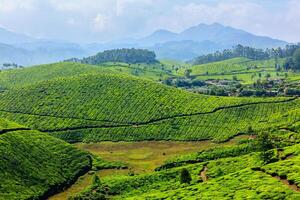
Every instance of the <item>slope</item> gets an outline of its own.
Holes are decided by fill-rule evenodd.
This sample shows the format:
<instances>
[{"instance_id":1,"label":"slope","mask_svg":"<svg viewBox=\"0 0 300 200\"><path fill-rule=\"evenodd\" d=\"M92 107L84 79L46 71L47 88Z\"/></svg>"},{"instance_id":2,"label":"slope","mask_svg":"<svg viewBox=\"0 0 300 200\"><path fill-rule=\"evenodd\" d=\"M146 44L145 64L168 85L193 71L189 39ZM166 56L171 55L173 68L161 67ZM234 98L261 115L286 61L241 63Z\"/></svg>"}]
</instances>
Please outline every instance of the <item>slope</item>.
<instances>
[{"instance_id":1,"label":"slope","mask_svg":"<svg viewBox=\"0 0 300 200\"><path fill-rule=\"evenodd\" d=\"M299 199L300 195L299 190L299 183L300 171L297 165L299 162L299 151L300 147L298 144L281 149L280 155L277 150L271 150L276 158L273 162L269 164L265 163L261 160L259 152L245 153L241 150L234 156L226 152L226 148L220 148L218 152L214 152L213 149L202 152L206 154L206 160L200 160L196 163L159 171L151 173L133 176L134 177L126 176L112 177L103 179L101 184L92 186L76 196L72 199L78 199L86 197L91 198L100 193L112 196L116 199ZM193 180L189 183L180 183L180 172L185 167L190 173ZM258 143L252 140L248 140L246 145L251 148ZM205 169L205 179L201 174ZM237 147L229 147L233 150L237 150ZM104 193L102 188L109 188ZM220 158L216 157L217 153Z\"/></svg>"},{"instance_id":2,"label":"slope","mask_svg":"<svg viewBox=\"0 0 300 200\"><path fill-rule=\"evenodd\" d=\"M7 118L38 130L51 133L56 136L71 142L82 141L122 140L149 140L153 139L160 140L170 139L175 140L201 140L205 139L226 140L238 134L245 133L250 125L260 129L266 128L272 123L276 125L288 125L300 119L297 112L286 114L289 110L296 109L299 104L299 100L294 98L252 98L216 97L200 95L159 84L151 81L123 75L101 74L103 75L88 75L66 78L60 78L17 89L8 90L0 94L0 116ZM281 120L275 116L286 116ZM218 121L218 126L214 123Z\"/></svg>"},{"instance_id":3,"label":"slope","mask_svg":"<svg viewBox=\"0 0 300 200\"><path fill-rule=\"evenodd\" d=\"M86 153L81 151L62 141L52 137L47 134L29 130L17 131L14 128L22 126L0 119L0 131L4 129L10 129L10 131L0 135L0 192L0 199L38 199L45 198L50 195L61 190L75 181L77 177L89 170L91 166L91 157Z\"/></svg>"},{"instance_id":4,"label":"slope","mask_svg":"<svg viewBox=\"0 0 300 200\"><path fill-rule=\"evenodd\" d=\"M131 65L123 63L105 63L101 65L90 65L77 63L67 62L62 62L53 64L41 65L35 66L22 69L16 69L12 70L0 71L0 88L5 88L7 89L17 87L22 87L34 84L43 81L59 78L69 77L87 74L125 74L135 76L141 76L153 80L157 80L165 76L170 75L171 71L171 64L166 63L160 64L141 64Z\"/></svg>"}]
</instances>

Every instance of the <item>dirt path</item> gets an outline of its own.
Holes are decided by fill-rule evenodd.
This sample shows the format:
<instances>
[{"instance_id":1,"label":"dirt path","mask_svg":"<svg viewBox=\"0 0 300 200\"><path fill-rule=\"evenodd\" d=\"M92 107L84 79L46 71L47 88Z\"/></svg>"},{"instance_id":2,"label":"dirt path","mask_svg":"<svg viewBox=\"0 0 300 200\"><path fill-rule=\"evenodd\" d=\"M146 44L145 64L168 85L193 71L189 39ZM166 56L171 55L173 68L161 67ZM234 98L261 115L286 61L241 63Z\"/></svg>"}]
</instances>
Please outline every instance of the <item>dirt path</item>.
<instances>
[{"instance_id":1,"label":"dirt path","mask_svg":"<svg viewBox=\"0 0 300 200\"><path fill-rule=\"evenodd\" d=\"M274 178L275 178L281 182L285 185L289 187L291 189L296 192L300 192L300 187L299 187L294 183L289 182L287 178L285 177L280 177L279 175L275 174L271 174L267 173L264 169L258 168L256 168L252 170L257 171L258 171L273 177Z\"/></svg>"},{"instance_id":2,"label":"dirt path","mask_svg":"<svg viewBox=\"0 0 300 200\"><path fill-rule=\"evenodd\" d=\"M271 176L277 179L283 183L283 184L288 186L289 188L297 192L300 192L300 188L295 184L294 183L292 184L286 179L283 178L279 176L275 175L276 176Z\"/></svg>"},{"instance_id":3,"label":"dirt path","mask_svg":"<svg viewBox=\"0 0 300 200\"><path fill-rule=\"evenodd\" d=\"M206 164L202 170L201 169L200 176L203 182L206 182L208 179L208 175L207 177L206 173L208 170L208 168Z\"/></svg>"},{"instance_id":4,"label":"dirt path","mask_svg":"<svg viewBox=\"0 0 300 200\"><path fill-rule=\"evenodd\" d=\"M121 122L107 121L115 124L109 125L89 125L77 127L71 127L60 129L43 130L39 130L39 131L44 132L51 132L72 131L76 130L93 129L102 129L110 128L131 127L135 127L149 125L155 123L164 121L176 118L189 117L193 116L202 115L212 114L217 112L223 110L234 108L239 108L252 105L265 104L271 104L286 103L298 99L297 96L296 98L292 98L284 100L270 102L266 101L258 102L253 102L236 105L224 106L218 107L210 111L194 113L186 114L180 114L172 116L163 117L155 119L152 119L148 121L142 122ZM83 119L81 120L85 120L87 119Z\"/></svg>"}]
</instances>

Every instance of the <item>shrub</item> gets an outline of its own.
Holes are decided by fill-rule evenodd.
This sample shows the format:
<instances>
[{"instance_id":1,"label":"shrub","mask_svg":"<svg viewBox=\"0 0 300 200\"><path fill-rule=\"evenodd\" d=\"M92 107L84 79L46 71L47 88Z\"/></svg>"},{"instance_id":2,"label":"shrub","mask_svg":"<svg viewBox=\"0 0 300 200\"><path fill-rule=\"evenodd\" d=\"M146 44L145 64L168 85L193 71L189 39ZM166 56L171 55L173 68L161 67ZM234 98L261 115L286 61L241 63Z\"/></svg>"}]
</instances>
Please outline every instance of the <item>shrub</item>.
<instances>
[{"instance_id":1,"label":"shrub","mask_svg":"<svg viewBox=\"0 0 300 200\"><path fill-rule=\"evenodd\" d=\"M190 183L192 179L190 174L188 170L185 168L184 167L181 171L180 178L180 182L183 183L188 183L189 184Z\"/></svg>"}]
</instances>

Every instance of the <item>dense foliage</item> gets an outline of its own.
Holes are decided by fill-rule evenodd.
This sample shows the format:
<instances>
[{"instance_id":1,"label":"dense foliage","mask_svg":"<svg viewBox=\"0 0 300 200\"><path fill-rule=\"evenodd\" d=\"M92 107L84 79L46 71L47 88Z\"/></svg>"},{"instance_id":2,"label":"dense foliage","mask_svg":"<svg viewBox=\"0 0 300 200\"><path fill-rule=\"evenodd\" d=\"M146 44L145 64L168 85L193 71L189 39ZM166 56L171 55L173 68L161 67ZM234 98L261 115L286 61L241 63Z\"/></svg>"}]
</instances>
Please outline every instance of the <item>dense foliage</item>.
<instances>
[{"instance_id":1,"label":"dense foliage","mask_svg":"<svg viewBox=\"0 0 300 200\"><path fill-rule=\"evenodd\" d=\"M133 49L123 49L107 50L103 52L98 53L97 55L85 58L83 58L80 62L88 64L98 65L99 64L109 62L120 62L132 64L141 63L157 63L156 56L154 52L144 49L137 49L131 48Z\"/></svg>"},{"instance_id":2,"label":"dense foliage","mask_svg":"<svg viewBox=\"0 0 300 200\"><path fill-rule=\"evenodd\" d=\"M275 48L263 50L264 49L258 49L250 47L239 45L236 46L232 49L226 49L221 52L218 51L214 53L210 54L204 55L197 57L192 61L194 65L196 65L225 60L238 57L244 57L250 59L259 60L263 60L273 58L283 58L292 56L296 49L300 47L300 43L296 45L288 45L284 48L280 48L274 49Z\"/></svg>"}]
</instances>

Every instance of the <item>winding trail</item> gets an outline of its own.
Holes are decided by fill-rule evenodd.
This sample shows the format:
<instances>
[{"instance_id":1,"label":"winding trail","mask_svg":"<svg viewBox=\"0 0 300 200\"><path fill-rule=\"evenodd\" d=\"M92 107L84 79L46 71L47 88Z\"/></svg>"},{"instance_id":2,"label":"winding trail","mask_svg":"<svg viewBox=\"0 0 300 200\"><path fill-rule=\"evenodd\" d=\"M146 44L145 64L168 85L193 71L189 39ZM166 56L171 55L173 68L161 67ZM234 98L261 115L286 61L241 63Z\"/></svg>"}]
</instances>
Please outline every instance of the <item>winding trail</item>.
<instances>
[{"instance_id":1,"label":"winding trail","mask_svg":"<svg viewBox=\"0 0 300 200\"><path fill-rule=\"evenodd\" d=\"M253 102L236 105L218 107L210 111L187 114L180 114L172 116L159 118L157 119L152 119L148 121L142 122L127 122L126 124L106 125L95 126L97 125L90 126L72 127L70 127L62 129L40 130L40 131L45 132L53 132L70 131L88 129L112 128L131 127L136 127L154 124L155 123L161 122L172 119L179 118L194 116L212 114L222 110L234 108L239 108L252 105L265 104L270 104L285 103L293 101L297 99L298 99L298 97L294 97L294 98L287 99L279 101L275 101L271 102L267 101L263 102L264 101L258 102Z\"/></svg>"},{"instance_id":2,"label":"winding trail","mask_svg":"<svg viewBox=\"0 0 300 200\"><path fill-rule=\"evenodd\" d=\"M101 120L89 118L85 118L70 116L50 115L52 114L39 114L27 112L19 111L13 111L2 109L0 109L0 112L4 112L14 114L20 114L33 116L42 117L48 117L64 119L73 119L86 121L99 122L104 122L115 123L119 123L117 122L116 122L108 120Z\"/></svg>"},{"instance_id":3,"label":"winding trail","mask_svg":"<svg viewBox=\"0 0 300 200\"><path fill-rule=\"evenodd\" d=\"M33 129L27 128L23 127L25 128L18 128L4 129L0 130L0 135L11 132L18 131L31 130Z\"/></svg>"},{"instance_id":4,"label":"winding trail","mask_svg":"<svg viewBox=\"0 0 300 200\"><path fill-rule=\"evenodd\" d=\"M208 177L206 173L208 170L208 168L206 164L200 172L200 176L203 182L204 182L208 181Z\"/></svg>"},{"instance_id":5,"label":"winding trail","mask_svg":"<svg viewBox=\"0 0 300 200\"><path fill-rule=\"evenodd\" d=\"M36 116L47 117L61 118L68 119L74 119L91 121L98 122L106 122L113 123L115 124L107 125L90 125L75 127L71 127L56 129L48 129L40 130L38 131L45 132L51 132L72 131L76 130L93 129L117 128L126 127L136 127L154 124L155 123L161 122L172 119L188 117L202 115L212 114L222 110L234 108L239 108L252 105L266 104L270 104L287 103L298 99L298 97L293 97L295 98L284 99L286 100L274 101L269 101L251 102L237 105L223 106L212 109L214 110L203 112L199 112L187 114L178 114L176 115L163 117L155 119L151 119L147 121L141 122L118 122L106 120L101 120L75 117L57 116L42 114L34 114L16 111L0 110L0 112L5 112L19 114L24 114Z\"/></svg>"},{"instance_id":6,"label":"winding trail","mask_svg":"<svg viewBox=\"0 0 300 200\"><path fill-rule=\"evenodd\" d=\"M291 189L296 192L300 192L300 187L298 187L295 183L291 183L286 177L280 176L277 174L273 174L267 173L264 169L260 168L253 168L252 170L261 172L270 176L278 180L283 183L283 184L287 186Z\"/></svg>"}]
</instances>

